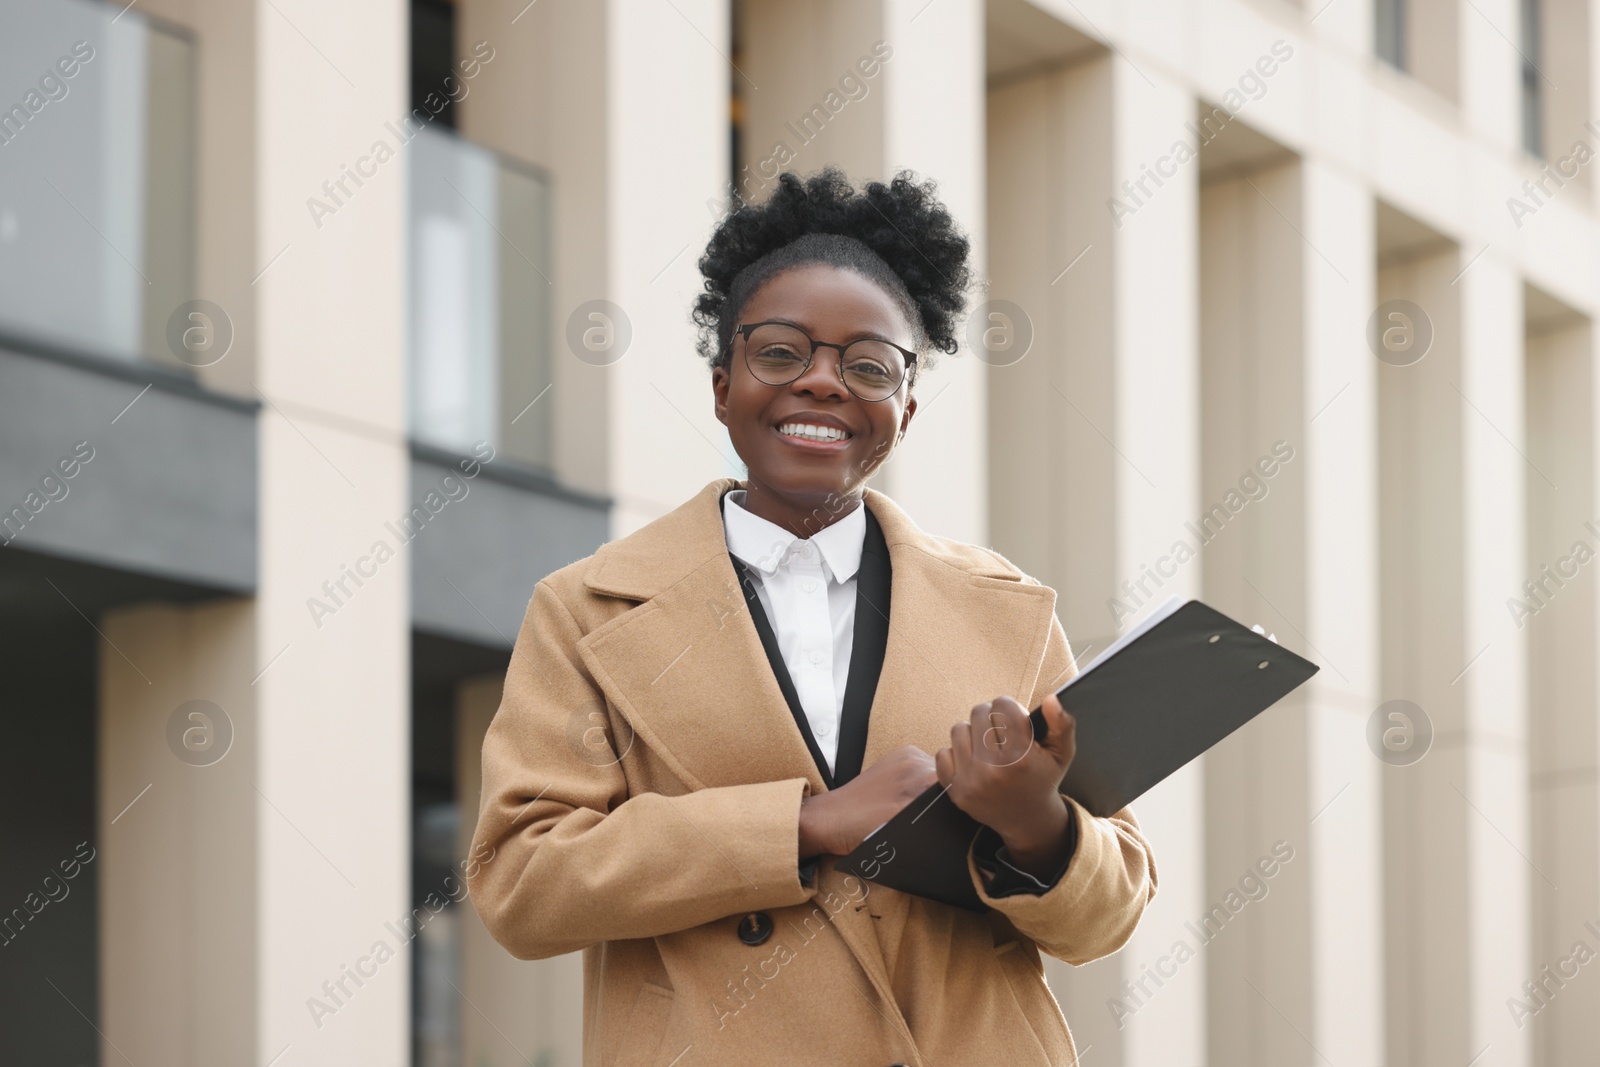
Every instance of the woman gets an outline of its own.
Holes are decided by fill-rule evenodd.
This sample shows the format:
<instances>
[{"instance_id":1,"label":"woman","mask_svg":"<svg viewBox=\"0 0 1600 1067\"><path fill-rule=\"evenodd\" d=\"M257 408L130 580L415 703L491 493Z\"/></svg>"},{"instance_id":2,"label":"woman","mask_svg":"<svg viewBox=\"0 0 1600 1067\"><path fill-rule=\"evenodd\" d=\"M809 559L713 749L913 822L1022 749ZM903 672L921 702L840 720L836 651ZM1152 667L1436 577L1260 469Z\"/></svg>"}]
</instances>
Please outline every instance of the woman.
<instances>
[{"instance_id":1,"label":"woman","mask_svg":"<svg viewBox=\"0 0 1600 1067\"><path fill-rule=\"evenodd\" d=\"M1074 754L1073 721L1052 695L1077 668L1054 610L1055 594L993 551L926 534L886 496L864 485L905 434L918 407L913 388L932 351L953 352L968 277L968 244L932 191L907 175L857 191L834 170L805 181L786 173L767 204L742 207L720 224L700 265L707 282L696 306L716 411L749 473L745 480L717 479L676 510L538 583L517 642L501 705L483 745L484 793L473 848L472 899L492 934L518 958L585 952L584 1064L1064 1065L1077 1062L1067 1024L1044 982L1039 950L1081 964L1121 947L1156 889L1151 854L1130 811L1099 819L1056 791ZM967 911L847 876L834 863L936 780L985 827L969 856L969 874L988 913ZM1025 710L1042 704L1050 732L1035 744Z\"/></svg>"}]
</instances>

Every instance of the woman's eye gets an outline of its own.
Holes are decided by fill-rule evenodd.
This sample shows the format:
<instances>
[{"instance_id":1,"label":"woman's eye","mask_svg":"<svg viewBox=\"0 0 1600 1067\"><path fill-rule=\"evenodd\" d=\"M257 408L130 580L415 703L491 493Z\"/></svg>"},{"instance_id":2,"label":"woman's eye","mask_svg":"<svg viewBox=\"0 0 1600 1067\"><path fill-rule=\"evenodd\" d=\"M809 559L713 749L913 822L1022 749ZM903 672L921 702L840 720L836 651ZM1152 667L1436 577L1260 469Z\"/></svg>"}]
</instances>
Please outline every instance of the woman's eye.
<instances>
[{"instance_id":1,"label":"woman's eye","mask_svg":"<svg viewBox=\"0 0 1600 1067\"><path fill-rule=\"evenodd\" d=\"M849 364L846 369L847 373L865 378L876 377L887 379L891 377L889 370L880 364L870 360L859 360Z\"/></svg>"}]
</instances>

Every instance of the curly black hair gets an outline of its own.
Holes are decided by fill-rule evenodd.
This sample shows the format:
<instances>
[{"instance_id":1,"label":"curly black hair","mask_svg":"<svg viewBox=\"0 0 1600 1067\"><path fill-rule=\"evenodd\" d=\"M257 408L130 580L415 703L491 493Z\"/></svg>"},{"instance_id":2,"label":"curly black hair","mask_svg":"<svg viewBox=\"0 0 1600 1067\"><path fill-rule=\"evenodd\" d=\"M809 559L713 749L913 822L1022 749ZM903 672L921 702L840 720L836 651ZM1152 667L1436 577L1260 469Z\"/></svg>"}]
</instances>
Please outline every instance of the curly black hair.
<instances>
[{"instance_id":1,"label":"curly black hair","mask_svg":"<svg viewBox=\"0 0 1600 1067\"><path fill-rule=\"evenodd\" d=\"M967 262L971 244L937 196L935 183L902 170L887 184L873 180L858 191L841 171L831 166L806 179L784 171L772 196L761 204L740 206L719 224L698 264L706 280L692 312L700 331L698 350L712 368L728 365L733 331L745 302L763 283L784 270L819 262L851 270L881 284L896 299L920 335L914 340L924 370L930 350L953 354L958 349L958 320L964 311L972 273Z\"/></svg>"}]
</instances>

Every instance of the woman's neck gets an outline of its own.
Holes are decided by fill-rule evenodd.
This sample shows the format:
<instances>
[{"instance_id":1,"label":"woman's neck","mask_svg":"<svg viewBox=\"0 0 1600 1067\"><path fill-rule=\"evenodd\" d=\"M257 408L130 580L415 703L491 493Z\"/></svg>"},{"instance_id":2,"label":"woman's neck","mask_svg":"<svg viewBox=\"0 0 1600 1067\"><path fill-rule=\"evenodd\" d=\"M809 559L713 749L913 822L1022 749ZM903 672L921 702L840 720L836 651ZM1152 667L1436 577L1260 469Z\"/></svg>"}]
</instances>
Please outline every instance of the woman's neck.
<instances>
[{"instance_id":1,"label":"woman's neck","mask_svg":"<svg viewBox=\"0 0 1600 1067\"><path fill-rule=\"evenodd\" d=\"M756 482L746 479L743 505L745 510L782 528L801 539L808 539L854 512L864 501L864 487L847 494L830 493L814 499L797 500L778 494Z\"/></svg>"}]
</instances>

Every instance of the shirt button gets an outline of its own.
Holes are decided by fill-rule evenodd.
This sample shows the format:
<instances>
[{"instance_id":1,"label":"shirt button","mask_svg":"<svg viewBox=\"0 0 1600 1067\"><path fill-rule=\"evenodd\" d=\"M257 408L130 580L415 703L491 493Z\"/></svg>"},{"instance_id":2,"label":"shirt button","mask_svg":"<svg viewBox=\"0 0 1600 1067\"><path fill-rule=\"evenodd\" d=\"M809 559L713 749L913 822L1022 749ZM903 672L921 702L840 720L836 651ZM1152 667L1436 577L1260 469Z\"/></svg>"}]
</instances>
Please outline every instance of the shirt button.
<instances>
[{"instance_id":1,"label":"shirt button","mask_svg":"<svg viewBox=\"0 0 1600 1067\"><path fill-rule=\"evenodd\" d=\"M818 652L812 652L810 655L810 661L814 664L820 664L823 656Z\"/></svg>"},{"instance_id":2,"label":"shirt button","mask_svg":"<svg viewBox=\"0 0 1600 1067\"><path fill-rule=\"evenodd\" d=\"M802 587L805 593L813 593L816 589L817 584L815 580L810 578L803 580Z\"/></svg>"},{"instance_id":3,"label":"shirt button","mask_svg":"<svg viewBox=\"0 0 1600 1067\"><path fill-rule=\"evenodd\" d=\"M808 544L802 544L799 548L798 554L804 559L810 559L812 555L812 547Z\"/></svg>"},{"instance_id":4,"label":"shirt button","mask_svg":"<svg viewBox=\"0 0 1600 1067\"><path fill-rule=\"evenodd\" d=\"M831 735L833 731L832 723L824 721L816 726L816 732L818 736L825 738Z\"/></svg>"}]
</instances>

